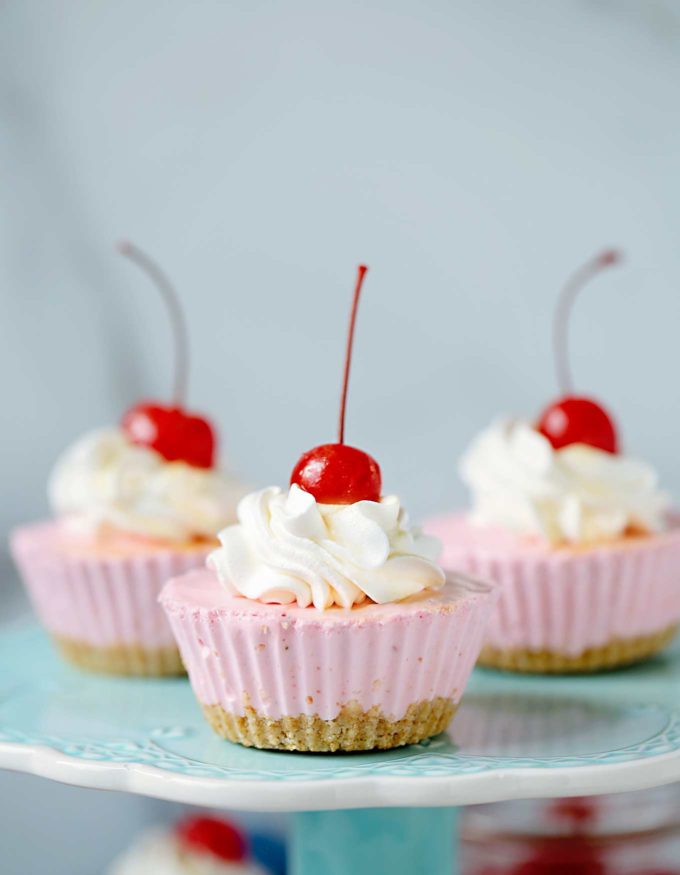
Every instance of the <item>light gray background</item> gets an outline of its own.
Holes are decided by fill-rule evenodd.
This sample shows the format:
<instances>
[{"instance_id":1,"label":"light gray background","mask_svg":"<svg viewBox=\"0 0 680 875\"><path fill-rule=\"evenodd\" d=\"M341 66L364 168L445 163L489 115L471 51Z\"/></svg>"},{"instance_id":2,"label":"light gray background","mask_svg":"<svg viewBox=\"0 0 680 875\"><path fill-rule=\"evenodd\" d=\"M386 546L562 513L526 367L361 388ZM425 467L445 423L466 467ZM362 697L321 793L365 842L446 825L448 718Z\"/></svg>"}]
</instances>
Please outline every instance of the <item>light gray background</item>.
<instances>
[{"instance_id":1,"label":"light gray background","mask_svg":"<svg viewBox=\"0 0 680 875\"><path fill-rule=\"evenodd\" d=\"M113 241L127 235L163 262L185 301L192 337L191 403L219 421L228 464L251 484L283 483L301 451L334 437L344 332L355 266L362 259L371 265L359 322L347 439L373 453L383 466L385 487L400 492L416 517L462 503L455 462L468 439L501 410L534 415L554 393L549 326L558 288L571 269L605 244L622 246L629 263L601 279L580 302L573 322L573 361L578 386L604 399L619 417L626 448L654 462L671 491L680 491L679 412L680 230L680 4L671 0L410 0L318 2L242 0L6 0L0 7L0 367L3 388L0 529L46 514L45 479L57 452L88 428L115 421L140 395L162 397L171 383L171 351L166 317L145 281L113 252ZM111 845L142 816L133 807L104 815ZM52 809L68 831L81 797L74 790ZM41 871L24 857L6 873ZM69 873L92 871L71 860ZM14 778L13 794L28 781Z\"/></svg>"}]
</instances>

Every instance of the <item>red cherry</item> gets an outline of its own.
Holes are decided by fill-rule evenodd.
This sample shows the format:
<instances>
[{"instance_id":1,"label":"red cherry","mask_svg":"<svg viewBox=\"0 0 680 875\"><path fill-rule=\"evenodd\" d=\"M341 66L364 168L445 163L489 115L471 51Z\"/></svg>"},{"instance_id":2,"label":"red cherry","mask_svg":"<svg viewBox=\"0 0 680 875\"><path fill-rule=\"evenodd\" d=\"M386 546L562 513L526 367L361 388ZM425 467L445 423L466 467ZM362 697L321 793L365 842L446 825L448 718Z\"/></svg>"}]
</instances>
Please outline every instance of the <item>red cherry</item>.
<instances>
[{"instance_id":1,"label":"red cherry","mask_svg":"<svg viewBox=\"0 0 680 875\"><path fill-rule=\"evenodd\" d=\"M290 482L311 493L318 502L328 504L350 504L363 500L379 502L381 494L381 475L378 463L368 454L344 443L345 414L356 317L363 280L368 268L360 264L353 298L346 349L339 421L339 443L321 445L304 453L293 469Z\"/></svg>"},{"instance_id":2,"label":"red cherry","mask_svg":"<svg viewBox=\"0 0 680 875\"><path fill-rule=\"evenodd\" d=\"M122 428L129 440L134 444L148 447L158 452L168 461L181 461L198 468L212 468L214 461L216 439L214 431L209 421L201 417L189 414L176 407L171 407L149 402L145 402L136 405L127 411L122 420Z\"/></svg>"},{"instance_id":3,"label":"red cherry","mask_svg":"<svg viewBox=\"0 0 680 875\"><path fill-rule=\"evenodd\" d=\"M181 821L175 828L176 835L183 847L188 850L203 852L207 852L224 861L235 862L243 861L247 856L247 845L242 833L229 823L221 819L205 816L194 816Z\"/></svg>"},{"instance_id":4,"label":"red cherry","mask_svg":"<svg viewBox=\"0 0 680 875\"><path fill-rule=\"evenodd\" d=\"M132 443L154 449L168 461L181 461L199 468L213 468L216 441L214 429L208 420L184 411L182 402L186 394L188 349L188 338L185 318L178 298L170 282L158 266L142 250L128 242L123 242L118 245L120 252L143 270L153 282L164 300L172 325L175 349L175 373L174 404L163 405L152 402L139 403L126 412L122 420L122 428Z\"/></svg>"},{"instance_id":5,"label":"red cherry","mask_svg":"<svg viewBox=\"0 0 680 875\"><path fill-rule=\"evenodd\" d=\"M559 296L554 319L554 348L557 379L563 395L543 411L536 428L548 438L556 450L574 443L583 443L611 453L618 453L618 442L616 430L613 420L603 407L593 400L573 394L568 352L567 333L569 318L574 301L586 283L601 271L618 263L622 256L616 250L605 250L580 268L569 280Z\"/></svg>"},{"instance_id":6,"label":"red cherry","mask_svg":"<svg viewBox=\"0 0 680 875\"><path fill-rule=\"evenodd\" d=\"M558 400L545 409L541 415L536 427L551 443L555 449L578 443L586 444L612 454L618 453L618 440L615 425L609 414L595 401L584 397L568 396Z\"/></svg>"},{"instance_id":7,"label":"red cherry","mask_svg":"<svg viewBox=\"0 0 680 875\"><path fill-rule=\"evenodd\" d=\"M378 463L367 453L345 444L337 443L321 445L303 454L293 470L290 482L311 493L318 502L326 504L349 504L360 500L379 501L381 494L381 473Z\"/></svg>"}]
</instances>

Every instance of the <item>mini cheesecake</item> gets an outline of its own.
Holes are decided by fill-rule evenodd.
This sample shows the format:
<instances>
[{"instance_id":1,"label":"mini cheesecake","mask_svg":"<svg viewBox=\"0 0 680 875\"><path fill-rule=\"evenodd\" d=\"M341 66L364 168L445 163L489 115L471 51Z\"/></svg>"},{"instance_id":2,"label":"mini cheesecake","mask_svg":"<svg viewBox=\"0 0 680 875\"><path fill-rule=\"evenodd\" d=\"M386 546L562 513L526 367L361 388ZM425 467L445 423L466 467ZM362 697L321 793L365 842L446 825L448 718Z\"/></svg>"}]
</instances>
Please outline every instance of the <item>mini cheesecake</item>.
<instances>
[{"instance_id":1,"label":"mini cheesecake","mask_svg":"<svg viewBox=\"0 0 680 875\"><path fill-rule=\"evenodd\" d=\"M471 507L467 513L446 515L426 521L426 530L443 542L443 566L492 579L502 588L499 608L490 623L480 661L484 665L523 672L589 672L632 663L651 656L669 643L680 623L680 525L651 465L624 452L618 426L601 402L573 392L567 351L567 321L574 299L587 280L620 261L620 253L608 249L582 266L565 285L556 309L554 330L557 376L562 395L547 406L534 422L518 417L499 418L474 439L461 461L460 473L471 494Z\"/></svg>"},{"instance_id":2,"label":"mini cheesecake","mask_svg":"<svg viewBox=\"0 0 680 875\"><path fill-rule=\"evenodd\" d=\"M10 536L10 548L35 611L62 656L71 663L89 671L111 674L156 676L183 674L184 670L172 632L157 602L160 591L169 578L203 565L214 545L205 541L191 541L178 545L115 533L92 537L75 534L61 521L49 521L20 527Z\"/></svg>"},{"instance_id":3,"label":"mini cheesecake","mask_svg":"<svg viewBox=\"0 0 680 875\"><path fill-rule=\"evenodd\" d=\"M456 577L438 590L419 593L401 601L381 605L366 601L349 609L334 606L323 611L295 605L267 604L228 593L212 570L192 572L169 582L160 596L196 696L210 725L220 736L247 746L298 751L347 751L391 748L423 740L444 730L453 717L479 651L486 622L494 606L497 592L487 585Z\"/></svg>"},{"instance_id":4,"label":"mini cheesecake","mask_svg":"<svg viewBox=\"0 0 680 875\"><path fill-rule=\"evenodd\" d=\"M640 661L663 649L673 638L680 623L680 517L670 517L666 531L648 535L631 535L594 546L565 546L557 548L539 541L528 541L503 528L474 525L465 514L454 514L429 520L426 530L441 539L444 545L441 561L444 567L495 580L503 594L488 626L479 661L481 665L522 672L559 673L596 671Z\"/></svg>"},{"instance_id":5,"label":"mini cheesecake","mask_svg":"<svg viewBox=\"0 0 680 875\"><path fill-rule=\"evenodd\" d=\"M98 429L82 436L60 456L51 474L48 490L54 520L20 526L11 535L11 551L37 614L63 656L78 667L97 672L151 676L179 674L184 671L172 634L157 600L162 586L170 577L203 565L216 540L217 530L235 519L235 507L244 490L216 465L217 436L209 420L187 411L183 404L186 381L186 328L178 299L161 271L145 254L130 244L123 244L122 252L143 268L157 286L169 310L176 336L176 390L172 403L145 402L133 405L123 416L119 426Z\"/></svg>"}]
</instances>

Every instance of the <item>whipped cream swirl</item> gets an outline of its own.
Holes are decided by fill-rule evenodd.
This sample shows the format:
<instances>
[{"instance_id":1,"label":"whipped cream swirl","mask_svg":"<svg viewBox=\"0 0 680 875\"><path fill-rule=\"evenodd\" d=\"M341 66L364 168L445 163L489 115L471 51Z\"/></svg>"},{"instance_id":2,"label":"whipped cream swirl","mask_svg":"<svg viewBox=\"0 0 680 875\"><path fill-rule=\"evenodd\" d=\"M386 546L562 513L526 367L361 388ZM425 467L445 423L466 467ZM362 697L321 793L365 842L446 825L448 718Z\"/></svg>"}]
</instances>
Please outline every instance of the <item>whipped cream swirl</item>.
<instances>
[{"instance_id":1,"label":"whipped cream swirl","mask_svg":"<svg viewBox=\"0 0 680 875\"><path fill-rule=\"evenodd\" d=\"M663 529L668 497L658 489L658 479L654 470L643 462L618 454L611 454L583 444L573 444L557 450L529 423L515 418L496 422L475 439L461 461L460 474L472 494L472 519L480 524L501 526L522 534L539 536L556 545L562 542L584 544L613 539L630 531L653 532Z\"/></svg>"},{"instance_id":2,"label":"whipped cream swirl","mask_svg":"<svg viewBox=\"0 0 680 875\"><path fill-rule=\"evenodd\" d=\"M225 529L218 535L222 546L208 557L208 563L216 572L221 582L230 592L268 603L289 604L295 602L302 608L313 604L319 611L336 604L347 609L369 598L378 603L397 601L426 589L442 587L445 575L435 562L440 546L438 541L410 527L408 518L396 496L383 497L380 502L362 501L347 505L327 505L318 503L310 493L293 484L287 494L274 486L245 496L238 506L239 524Z\"/></svg>"},{"instance_id":3,"label":"whipped cream swirl","mask_svg":"<svg viewBox=\"0 0 680 875\"><path fill-rule=\"evenodd\" d=\"M86 434L67 450L57 462L49 481L48 492L53 511L84 532L97 533L109 528L126 533L175 542L199 538L214 538L221 528L234 521L236 506L244 491L237 483L218 471L197 468L182 462L167 462L156 450L132 444L120 429L108 428Z\"/></svg>"}]
</instances>

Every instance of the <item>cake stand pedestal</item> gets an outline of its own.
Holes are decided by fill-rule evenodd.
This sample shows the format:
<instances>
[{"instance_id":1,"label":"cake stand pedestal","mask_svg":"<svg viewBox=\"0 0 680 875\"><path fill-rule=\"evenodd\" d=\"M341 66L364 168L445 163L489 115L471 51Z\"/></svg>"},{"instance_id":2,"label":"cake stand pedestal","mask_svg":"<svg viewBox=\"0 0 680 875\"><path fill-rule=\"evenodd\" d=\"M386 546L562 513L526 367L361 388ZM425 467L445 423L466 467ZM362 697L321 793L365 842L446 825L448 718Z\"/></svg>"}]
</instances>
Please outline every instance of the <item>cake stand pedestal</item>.
<instances>
[{"instance_id":1,"label":"cake stand pedestal","mask_svg":"<svg viewBox=\"0 0 680 875\"><path fill-rule=\"evenodd\" d=\"M641 666L592 677L526 677L476 670L450 731L426 742L392 751L351 754L298 754L247 749L218 739L205 723L186 679L114 679L84 674L61 663L38 626L23 623L0 632L0 766L80 786L131 792L207 807L255 811L293 812L292 875L365 875L369 873L448 875L452 872L454 807L462 805L511 799L585 795L642 789L680 780L680 653L675 649Z\"/></svg>"},{"instance_id":2,"label":"cake stand pedestal","mask_svg":"<svg viewBox=\"0 0 680 875\"><path fill-rule=\"evenodd\" d=\"M454 872L455 810L448 808L384 808L310 812L293 815L290 858L291 875L379 875L384 872L390 875L450 875Z\"/></svg>"}]
</instances>

